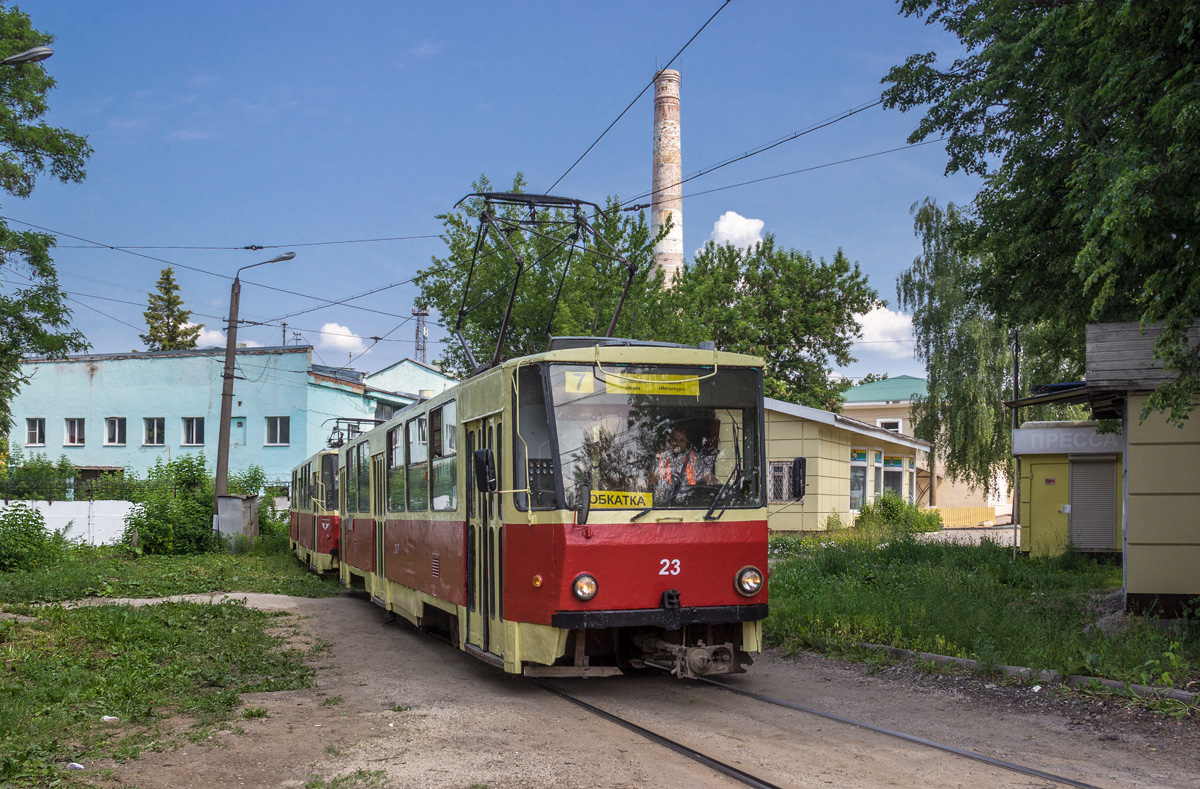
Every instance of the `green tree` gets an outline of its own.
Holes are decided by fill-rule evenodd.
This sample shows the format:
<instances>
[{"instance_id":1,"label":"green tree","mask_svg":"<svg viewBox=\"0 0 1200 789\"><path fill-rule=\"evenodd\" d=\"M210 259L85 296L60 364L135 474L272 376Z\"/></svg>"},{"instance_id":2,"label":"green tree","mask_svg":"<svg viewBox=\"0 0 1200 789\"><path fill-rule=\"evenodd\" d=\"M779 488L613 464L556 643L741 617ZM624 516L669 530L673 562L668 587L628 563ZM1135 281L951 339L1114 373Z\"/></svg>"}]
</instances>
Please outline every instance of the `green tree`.
<instances>
[{"instance_id":1,"label":"green tree","mask_svg":"<svg viewBox=\"0 0 1200 789\"><path fill-rule=\"evenodd\" d=\"M709 242L691 262L686 264L663 299L669 313L678 317L672 339L683 342L714 340L720 349L762 356L766 362L766 395L824 409L837 409L850 381L831 377L832 365L847 365L854 360L850 353L853 342L862 332L856 317L881 304L857 263L851 263L839 249L832 261L814 260L810 254L776 248L774 237L768 234L762 242L743 250L728 243L721 247Z\"/></svg>"},{"instance_id":2,"label":"green tree","mask_svg":"<svg viewBox=\"0 0 1200 789\"><path fill-rule=\"evenodd\" d=\"M1088 321L1139 320L1145 325L1162 321L1166 328L1155 349L1158 357L1181 377L1156 391L1150 406L1169 409L1172 419L1183 419L1193 406L1200 377L1200 349L1187 345L1186 333L1200 315L1200 277L1194 236L1200 199L1200 148L1194 144L1200 129L1200 5L1195 2L1032 2L1028 0L901 0L901 12L942 26L960 40L963 54L945 64L932 52L912 56L885 77L884 106L925 111L909 142L944 135L949 157L947 170L981 174L985 184L974 202L974 227L968 242L980 261L979 296L992 312L1012 325L1041 324L1059 362L1075 368L1084 360L1083 328Z\"/></svg>"},{"instance_id":3,"label":"green tree","mask_svg":"<svg viewBox=\"0 0 1200 789\"><path fill-rule=\"evenodd\" d=\"M15 231L0 219L0 267L26 284L12 286L0 294L0 421L6 432L11 425L10 402L26 379L20 365L27 356L60 358L88 347L82 334L70 328L70 317L50 254L55 239L43 233ZM48 110L46 96L56 83L39 63L0 67L0 189L18 198L29 197L39 176L47 172L62 182L81 182L85 176L83 166L91 152L85 137L48 125L41 120ZM0 57L6 57L53 42L53 37L32 27L29 17L17 8L0 8Z\"/></svg>"},{"instance_id":4,"label":"green tree","mask_svg":"<svg viewBox=\"0 0 1200 789\"><path fill-rule=\"evenodd\" d=\"M623 265L595 252L590 242L586 252L573 252L556 312L550 313L570 250L556 249L553 241L533 234L509 233L506 239L527 262L514 303L502 355L509 357L544 352L549 334L597 336L605 334L628 274ZM589 218L600 235L639 269L617 326L616 335L644 339L654 337L662 320L657 301L663 275L650 262L652 243L644 216L609 211ZM419 303L437 310L451 328L459 311L477 237L478 218L484 207L483 199L467 200L462 209L441 215L447 252L418 274ZM474 307L460 329L480 364L491 358L503 319L516 266L508 247L491 235L484 240L477 256L466 307ZM458 343L449 343L439 363L449 373L465 377L471 371L466 355ZM554 210L541 217L555 224L538 231L563 237L570 233L571 215ZM523 210L508 206L501 215L514 220L527 218ZM485 175L473 185L473 192L492 191L491 183ZM525 178L518 173L509 191L524 192ZM607 208L616 206L610 198Z\"/></svg>"},{"instance_id":5,"label":"green tree","mask_svg":"<svg viewBox=\"0 0 1200 789\"><path fill-rule=\"evenodd\" d=\"M588 218L602 237L638 268L614 333L620 337L692 344L714 340L720 349L763 356L767 361L767 394L820 407L835 408L848 383L830 379L830 364L849 364L851 345L860 332L855 317L880 303L856 264L851 264L839 250L832 262L816 261L808 254L777 249L771 237L748 250L710 245L680 272L669 291L652 259L653 241L643 215L615 211L620 202L613 196L598 215ZM506 239L528 263L515 300L503 352L508 357L545 351L550 323L553 335L605 335L628 274L623 264L589 250L572 254L566 279L562 280L569 252L536 235L513 232ZM492 357L516 265L506 245L488 236L479 251L466 306L477 306L463 322L462 332L480 363ZM442 215L447 253L418 275L421 303L437 310L451 327L463 301L462 291L477 240L477 221L483 201L466 201L462 210ZM450 343L439 363L448 373L466 375L470 366L463 350ZM570 231L572 217L557 210L542 216L559 235ZM527 218L524 209L508 208L503 215L514 220ZM472 191L489 192L492 184L483 176ZM561 280L564 287L552 319L551 307ZM519 173L510 191L521 192L526 182Z\"/></svg>"},{"instance_id":6,"label":"green tree","mask_svg":"<svg viewBox=\"0 0 1200 789\"><path fill-rule=\"evenodd\" d=\"M180 288L174 277L173 267L169 266L161 270L155 292L148 293L148 309L143 313L149 332L140 336L149 351L163 351L195 348L203 325L190 325L191 311L183 309L183 299L177 294Z\"/></svg>"},{"instance_id":7,"label":"green tree","mask_svg":"<svg viewBox=\"0 0 1200 789\"><path fill-rule=\"evenodd\" d=\"M945 475L990 493L995 487L996 472L1007 470L1011 447L1010 414L1002 403L1011 397L1012 366L1005 325L979 302L977 284L981 263L963 251L962 234L968 231L966 218L952 202L943 211L931 198L913 206L915 232L922 242L922 253L897 280L898 307L912 312L916 356L926 364L928 387L927 395L914 397L911 409L916 437L930 442L931 474L937 475L937 463L945 463Z\"/></svg>"}]
</instances>

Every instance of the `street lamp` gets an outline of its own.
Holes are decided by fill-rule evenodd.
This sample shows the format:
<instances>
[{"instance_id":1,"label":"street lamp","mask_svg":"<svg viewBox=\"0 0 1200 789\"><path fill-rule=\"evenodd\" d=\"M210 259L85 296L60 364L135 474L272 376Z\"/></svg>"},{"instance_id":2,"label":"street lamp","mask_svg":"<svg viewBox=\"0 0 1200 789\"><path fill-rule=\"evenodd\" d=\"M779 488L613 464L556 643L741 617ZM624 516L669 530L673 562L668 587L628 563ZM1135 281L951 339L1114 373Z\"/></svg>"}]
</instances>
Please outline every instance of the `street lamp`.
<instances>
[{"instance_id":1,"label":"street lamp","mask_svg":"<svg viewBox=\"0 0 1200 789\"><path fill-rule=\"evenodd\" d=\"M291 260L297 255L293 252L287 252L269 260L239 268L236 273L231 288L223 382L215 486L215 495L218 497L226 495L227 490L230 434L238 316L241 283L240 278L241 271L263 265Z\"/></svg>"},{"instance_id":2,"label":"street lamp","mask_svg":"<svg viewBox=\"0 0 1200 789\"><path fill-rule=\"evenodd\" d=\"M45 60L54 54L54 50L46 46L38 46L0 60L0 64L5 65L17 66L29 63L35 63Z\"/></svg>"}]
</instances>

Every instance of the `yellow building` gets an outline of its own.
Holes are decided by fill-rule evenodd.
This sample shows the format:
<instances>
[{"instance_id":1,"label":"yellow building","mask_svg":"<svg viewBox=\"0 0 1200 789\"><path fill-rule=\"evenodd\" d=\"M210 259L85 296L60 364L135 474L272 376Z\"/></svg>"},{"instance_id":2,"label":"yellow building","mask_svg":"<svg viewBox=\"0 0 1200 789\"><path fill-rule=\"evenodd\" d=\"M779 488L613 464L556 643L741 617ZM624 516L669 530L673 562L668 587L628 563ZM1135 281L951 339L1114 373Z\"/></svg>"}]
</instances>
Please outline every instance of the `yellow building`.
<instances>
[{"instance_id":1,"label":"yellow building","mask_svg":"<svg viewBox=\"0 0 1200 789\"><path fill-rule=\"evenodd\" d=\"M1013 454L1021 458L1020 550L1032 556L1058 555L1070 546L1084 552L1113 552L1121 550L1121 480L1124 443L1120 433L1099 434L1096 422L1027 422L1013 432Z\"/></svg>"},{"instance_id":2,"label":"yellow building","mask_svg":"<svg viewBox=\"0 0 1200 789\"><path fill-rule=\"evenodd\" d=\"M1200 420L1195 412L1180 424L1172 424L1162 412L1143 413L1151 391L1177 376L1163 369L1154 357L1154 344L1160 333L1160 326L1142 327L1137 323L1088 324L1086 338L1086 383L1066 385L1010 403L1016 407L1054 402L1089 402L1095 418L1119 420L1124 428L1116 442L1120 444L1094 454L1116 456L1112 470L1083 469L1107 484L1111 472L1119 481L1115 509L1122 551L1127 609L1173 615L1194 604L1200 593ZM1028 474L1024 469L1029 454L1022 454L1022 514L1034 520L1028 529L1034 533L1028 545L1023 534L1022 546L1034 553L1042 551L1037 534L1045 535L1047 553L1061 542L1064 516L1076 514L1073 488L1065 499L1057 484L1065 465L1068 481L1077 471L1071 464L1079 453L1072 443L1032 460ZM1189 331L1192 348L1200 347L1199 322ZM1014 447L1024 429L1014 431Z\"/></svg>"},{"instance_id":3,"label":"yellow building","mask_svg":"<svg viewBox=\"0 0 1200 789\"><path fill-rule=\"evenodd\" d=\"M768 398L765 403L766 417L766 454L769 466L768 505L768 524L772 531L818 530L826 528L831 519L844 525L850 525L862 504L889 491L911 502L916 489L916 460L918 452L926 452L929 446L926 442L836 413ZM790 485L790 469L795 458L805 458L806 488L802 500L793 500Z\"/></svg>"},{"instance_id":4,"label":"yellow building","mask_svg":"<svg viewBox=\"0 0 1200 789\"><path fill-rule=\"evenodd\" d=\"M936 487L930 490L930 458L925 450L917 455L916 499L939 508L947 525L976 525L985 521L1008 522L1011 511L1011 500L1006 477L1003 473L995 475L991 495L964 482L951 479L938 472ZM928 395L928 382L914 376L900 375L854 386L844 393L843 414L857 420L911 437L916 428L911 412L914 399ZM939 453L937 470L945 469L945 460Z\"/></svg>"}]
</instances>

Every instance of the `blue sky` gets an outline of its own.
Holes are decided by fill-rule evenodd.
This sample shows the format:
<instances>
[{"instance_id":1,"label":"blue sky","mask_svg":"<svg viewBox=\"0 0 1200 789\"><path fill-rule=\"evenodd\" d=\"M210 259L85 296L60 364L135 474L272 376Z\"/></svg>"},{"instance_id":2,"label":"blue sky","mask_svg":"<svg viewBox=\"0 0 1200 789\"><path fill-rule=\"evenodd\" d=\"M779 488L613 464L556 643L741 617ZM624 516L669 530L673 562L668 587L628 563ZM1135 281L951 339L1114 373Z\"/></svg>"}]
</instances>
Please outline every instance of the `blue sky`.
<instances>
[{"instance_id":1,"label":"blue sky","mask_svg":"<svg viewBox=\"0 0 1200 789\"><path fill-rule=\"evenodd\" d=\"M558 2L193 2L39 0L22 6L38 28L56 35L55 56L43 64L57 81L48 122L88 136L94 150L82 185L43 180L29 200L4 199L2 215L105 246L60 236L56 261L78 325L98 353L141 349L144 303L165 261L175 264L186 305L209 330L222 330L229 297L226 274L292 249L296 259L246 273L241 317L265 322L321 303L253 286L257 282L334 301L410 278L443 251L438 238L342 243L439 234L436 215L449 209L483 172L501 187L522 170L533 192L547 189L718 7L721 0ZM681 71L683 168L686 175L878 98L886 71L914 52L956 53L957 43L883 0L830 3L733 0L673 66ZM945 155L939 143L690 198L696 192L901 147L919 117L876 108L686 184L683 223L687 255L711 238L747 239L759 228L785 245L829 258L841 247L894 309L896 276L920 251L908 209L926 196L966 204L979 186L974 178L944 176ZM408 319L416 291L408 285L287 319L326 364L374 371L413 354L414 326ZM613 194L631 198L650 189L652 94L650 90L554 192L598 202ZM921 375L902 316L879 314L867 321L857 363L840 372L853 378L872 371ZM242 326L238 339L275 346L283 334L278 326ZM238 247L253 244L280 249L140 249L137 256L106 247ZM431 326L430 360L440 355L444 332Z\"/></svg>"}]
</instances>

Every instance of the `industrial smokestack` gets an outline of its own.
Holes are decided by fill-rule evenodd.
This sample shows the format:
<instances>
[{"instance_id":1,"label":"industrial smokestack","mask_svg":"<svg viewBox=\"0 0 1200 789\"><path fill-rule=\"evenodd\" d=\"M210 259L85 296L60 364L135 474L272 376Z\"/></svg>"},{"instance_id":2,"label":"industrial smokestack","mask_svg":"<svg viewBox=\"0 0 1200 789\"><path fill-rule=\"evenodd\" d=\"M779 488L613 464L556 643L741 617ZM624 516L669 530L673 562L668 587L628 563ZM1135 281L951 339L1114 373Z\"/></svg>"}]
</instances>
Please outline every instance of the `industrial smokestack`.
<instances>
[{"instance_id":1,"label":"industrial smokestack","mask_svg":"<svg viewBox=\"0 0 1200 789\"><path fill-rule=\"evenodd\" d=\"M674 70L663 70L655 77L653 167L650 231L652 236L656 236L669 219L672 226L668 234L654 246L654 258L657 265L664 271L666 284L669 288L673 277L683 264L681 139L680 132L680 73Z\"/></svg>"}]
</instances>

